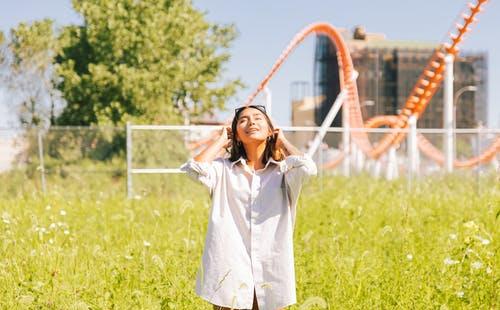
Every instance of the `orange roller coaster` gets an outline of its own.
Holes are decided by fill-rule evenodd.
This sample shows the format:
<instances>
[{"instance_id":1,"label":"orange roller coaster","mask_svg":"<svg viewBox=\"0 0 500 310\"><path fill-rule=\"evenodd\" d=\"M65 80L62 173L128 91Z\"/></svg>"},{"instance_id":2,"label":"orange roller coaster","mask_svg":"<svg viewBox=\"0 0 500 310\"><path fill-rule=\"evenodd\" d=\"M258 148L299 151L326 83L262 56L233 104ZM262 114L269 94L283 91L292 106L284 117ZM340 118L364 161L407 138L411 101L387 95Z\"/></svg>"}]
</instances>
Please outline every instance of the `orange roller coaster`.
<instances>
[{"instance_id":1,"label":"orange roller coaster","mask_svg":"<svg viewBox=\"0 0 500 310\"><path fill-rule=\"evenodd\" d=\"M389 115L377 116L364 122L362 117L356 82L352 77L355 72L350 54L347 46L340 34L334 27L326 23L315 23L310 25L296 35L288 45L257 88L246 100L245 105L250 105L257 95L262 91L290 54L307 37L312 34L321 34L327 36L337 48L337 58L340 70L340 89L348 92L343 107L348 109L350 128L374 128L382 126L387 126L400 129L407 128L409 117L413 115L418 119L425 110L431 99L441 85L445 68L445 63L444 59L447 54L458 55L458 46L462 41L476 17L487 0L478 0L476 4L468 3L467 10L461 16L459 22L455 24L456 33L450 34L449 41L442 44L434 52L412 90L399 114L395 115ZM354 131L351 135L355 144L370 158L377 159L391 147L399 144L405 136L405 132L388 133L379 141L373 145L370 141L366 132ZM469 167L490 161L500 150L500 137L497 137L493 144L480 155L465 161L455 161L454 166L459 167ZM428 141L424 136L420 135L418 144L423 153L439 163L443 163L443 154ZM333 168L346 154L342 154L340 158L324 166Z\"/></svg>"}]
</instances>

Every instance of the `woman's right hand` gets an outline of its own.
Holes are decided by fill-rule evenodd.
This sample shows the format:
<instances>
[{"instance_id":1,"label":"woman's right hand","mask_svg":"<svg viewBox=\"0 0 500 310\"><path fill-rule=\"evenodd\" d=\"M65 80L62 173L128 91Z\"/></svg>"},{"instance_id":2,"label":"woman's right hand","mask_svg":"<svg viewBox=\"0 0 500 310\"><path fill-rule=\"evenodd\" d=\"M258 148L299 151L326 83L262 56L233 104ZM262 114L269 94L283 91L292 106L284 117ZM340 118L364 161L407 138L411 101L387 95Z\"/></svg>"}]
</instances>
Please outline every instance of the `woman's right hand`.
<instances>
[{"instance_id":1,"label":"woman's right hand","mask_svg":"<svg viewBox=\"0 0 500 310\"><path fill-rule=\"evenodd\" d=\"M221 133L219 137L219 141L220 141L222 147L227 149L228 148L232 146L232 132L231 127L225 126L224 126L221 131Z\"/></svg>"}]
</instances>

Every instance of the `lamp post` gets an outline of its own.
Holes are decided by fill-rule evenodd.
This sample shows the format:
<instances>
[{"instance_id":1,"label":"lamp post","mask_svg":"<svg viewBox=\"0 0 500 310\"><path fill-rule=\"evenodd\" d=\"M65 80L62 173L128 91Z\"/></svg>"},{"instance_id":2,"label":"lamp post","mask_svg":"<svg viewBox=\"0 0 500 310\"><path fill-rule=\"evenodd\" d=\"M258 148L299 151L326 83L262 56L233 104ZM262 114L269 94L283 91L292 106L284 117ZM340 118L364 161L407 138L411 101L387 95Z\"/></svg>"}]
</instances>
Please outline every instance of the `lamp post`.
<instances>
[{"instance_id":1,"label":"lamp post","mask_svg":"<svg viewBox=\"0 0 500 310\"><path fill-rule=\"evenodd\" d=\"M453 102L454 104L454 127L456 130L456 108L458 104L458 100L460 96L464 93L468 91L473 92L477 91L477 86L471 85L463 87L460 89L455 93Z\"/></svg>"},{"instance_id":2,"label":"lamp post","mask_svg":"<svg viewBox=\"0 0 500 310\"><path fill-rule=\"evenodd\" d=\"M461 88L455 93L453 101L454 116L453 119L453 126L454 138L453 136L454 146L453 150L454 158L456 155L456 138L457 118L457 106L459 101L458 101L461 95L466 92L474 92L478 90L477 86L471 85L467 86L465 86Z\"/></svg>"}]
</instances>

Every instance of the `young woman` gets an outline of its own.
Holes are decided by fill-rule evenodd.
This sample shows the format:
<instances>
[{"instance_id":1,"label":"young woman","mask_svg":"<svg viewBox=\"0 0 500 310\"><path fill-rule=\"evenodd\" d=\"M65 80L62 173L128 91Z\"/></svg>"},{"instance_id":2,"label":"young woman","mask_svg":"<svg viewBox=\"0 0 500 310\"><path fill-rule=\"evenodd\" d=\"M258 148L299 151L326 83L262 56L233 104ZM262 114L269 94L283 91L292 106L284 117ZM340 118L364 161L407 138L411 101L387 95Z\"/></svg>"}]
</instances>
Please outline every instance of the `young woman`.
<instances>
[{"instance_id":1,"label":"young woman","mask_svg":"<svg viewBox=\"0 0 500 310\"><path fill-rule=\"evenodd\" d=\"M202 298L213 304L214 309L255 309L268 310L281 309L296 302L296 293L293 248L293 234L297 202L302 184L306 178L317 173L316 165L309 157L301 152L288 141L281 130L274 127L263 106L251 105L236 109L231 128L223 128L220 137L199 154L180 167L191 177L201 182L209 188L212 202L201 267L197 275L196 286L196 293ZM216 158L223 148L230 149L230 158Z\"/></svg>"}]
</instances>

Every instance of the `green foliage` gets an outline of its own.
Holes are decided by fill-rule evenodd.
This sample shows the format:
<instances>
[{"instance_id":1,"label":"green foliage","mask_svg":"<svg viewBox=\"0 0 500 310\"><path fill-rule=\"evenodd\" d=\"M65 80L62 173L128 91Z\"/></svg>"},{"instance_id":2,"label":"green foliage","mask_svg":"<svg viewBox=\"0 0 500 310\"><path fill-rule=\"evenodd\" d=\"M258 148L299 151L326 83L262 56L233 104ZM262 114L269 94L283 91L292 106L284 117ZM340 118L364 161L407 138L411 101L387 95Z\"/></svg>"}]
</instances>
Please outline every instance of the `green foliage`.
<instances>
[{"instance_id":1,"label":"green foliage","mask_svg":"<svg viewBox=\"0 0 500 310\"><path fill-rule=\"evenodd\" d=\"M220 83L223 66L230 56L224 51L235 36L234 26L221 26L208 23L202 14L194 9L190 1L182 0L161 1L151 0L136 1L130 0L96 0L91 1L73 1L73 5L84 21L83 26L72 26L64 28L60 38L64 47L58 57L59 73L63 79L60 88L69 104L56 122L66 125L112 124L119 125L129 120L139 123L161 123L178 121L181 110L188 109L191 114L195 115L223 108L226 100L235 93L241 82L236 80Z\"/></svg>"},{"instance_id":2,"label":"green foliage","mask_svg":"<svg viewBox=\"0 0 500 310\"><path fill-rule=\"evenodd\" d=\"M56 110L56 105L60 97L60 93L56 90L57 78L54 72L54 58L58 50L59 42L56 37L52 20L46 19L40 21L36 21L30 24L20 23L16 28L11 30L11 38L8 43L9 47L9 52L12 53L12 60L8 63L9 71L6 78L2 78L2 81L12 93L14 109L18 111L21 124L34 126L43 125L47 125L55 120Z\"/></svg>"}]
</instances>

